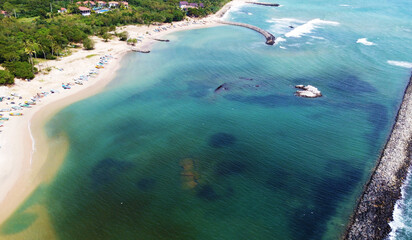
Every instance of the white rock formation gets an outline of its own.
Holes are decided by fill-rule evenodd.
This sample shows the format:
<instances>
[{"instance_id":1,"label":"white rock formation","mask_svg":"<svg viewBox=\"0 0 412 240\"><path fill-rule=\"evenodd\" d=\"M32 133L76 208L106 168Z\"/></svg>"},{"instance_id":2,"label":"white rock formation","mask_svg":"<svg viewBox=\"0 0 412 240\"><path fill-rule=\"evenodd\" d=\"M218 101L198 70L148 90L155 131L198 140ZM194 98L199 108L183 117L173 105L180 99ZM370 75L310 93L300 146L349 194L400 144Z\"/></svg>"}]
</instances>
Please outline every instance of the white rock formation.
<instances>
[{"instance_id":1,"label":"white rock formation","mask_svg":"<svg viewBox=\"0 0 412 240\"><path fill-rule=\"evenodd\" d=\"M300 90L296 91L295 95L300 97L313 98L321 97L322 95L322 93L315 87L311 85L303 86L305 85L296 85L295 88L301 89L303 90Z\"/></svg>"}]
</instances>

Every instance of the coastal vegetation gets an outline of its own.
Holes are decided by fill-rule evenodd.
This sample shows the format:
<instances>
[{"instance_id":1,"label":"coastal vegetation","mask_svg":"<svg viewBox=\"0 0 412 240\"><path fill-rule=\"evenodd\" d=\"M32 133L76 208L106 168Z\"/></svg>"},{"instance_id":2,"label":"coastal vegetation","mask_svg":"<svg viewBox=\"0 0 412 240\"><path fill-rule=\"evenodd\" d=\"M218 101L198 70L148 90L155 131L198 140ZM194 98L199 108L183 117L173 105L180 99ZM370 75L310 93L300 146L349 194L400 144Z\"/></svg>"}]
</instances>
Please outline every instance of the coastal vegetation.
<instances>
[{"instance_id":1,"label":"coastal vegetation","mask_svg":"<svg viewBox=\"0 0 412 240\"><path fill-rule=\"evenodd\" d=\"M85 38L83 41L83 45L84 49L89 50L95 49L94 48L94 44L95 44L93 40L89 38ZM87 57L92 56L94 55L90 55Z\"/></svg>"},{"instance_id":2,"label":"coastal vegetation","mask_svg":"<svg viewBox=\"0 0 412 240\"><path fill-rule=\"evenodd\" d=\"M14 77L9 71L5 70L0 70L0 84L6 85L4 84L10 84L14 83Z\"/></svg>"},{"instance_id":3,"label":"coastal vegetation","mask_svg":"<svg viewBox=\"0 0 412 240\"><path fill-rule=\"evenodd\" d=\"M202 1L204 8L192 8L185 11L179 7L179 1L175 0L170 1L156 0L129 0L129 8L122 7L111 10L103 14L92 14L88 16L79 15L78 5L72 1L15 0L0 1L0 9L6 11L7 15L0 15L0 64L16 77L24 79L32 79L37 70L34 66L36 58L49 59L55 59L69 53L69 47L82 43L85 49L94 49L94 42L88 37L93 35L100 36L106 41L110 40L117 26L132 24L141 24L166 23L183 20L186 15L198 17L207 15L216 11L229 0ZM124 32L117 34L121 41L127 41L129 36ZM64 15L57 12L60 8L68 9ZM136 41L130 41L132 45Z\"/></svg>"}]
</instances>

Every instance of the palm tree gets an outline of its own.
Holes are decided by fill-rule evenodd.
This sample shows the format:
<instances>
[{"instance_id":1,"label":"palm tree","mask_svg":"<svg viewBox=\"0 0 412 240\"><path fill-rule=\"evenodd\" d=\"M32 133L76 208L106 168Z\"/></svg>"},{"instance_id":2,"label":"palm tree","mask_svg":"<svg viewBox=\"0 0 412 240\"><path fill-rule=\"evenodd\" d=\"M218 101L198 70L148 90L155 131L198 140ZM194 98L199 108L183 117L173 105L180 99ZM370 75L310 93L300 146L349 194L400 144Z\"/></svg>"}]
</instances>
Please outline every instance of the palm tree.
<instances>
[{"instance_id":1,"label":"palm tree","mask_svg":"<svg viewBox=\"0 0 412 240\"><path fill-rule=\"evenodd\" d=\"M53 57L54 54L54 45L55 47L54 39L50 34L49 36L48 34L47 39L51 41L51 53Z\"/></svg>"},{"instance_id":2,"label":"palm tree","mask_svg":"<svg viewBox=\"0 0 412 240\"><path fill-rule=\"evenodd\" d=\"M32 40L32 47L35 58L36 60L37 58L37 51L41 50L40 49L40 45L34 40ZM34 66L34 62L33 60L33 64ZM39 63L38 66L40 67ZM41 72L41 67L40 70Z\"/></svg>"},{"instance_id":3,"label":"palm tree","mask_svg":"<svg viewBox=\"0 0 412 240\"><path fill-rule=\"evenodd\" d=\"M33 59L32 57L34 52L35 52L33 48L33 45L29 40L25 42L25 53L29 55L29 62L32 66L32 71L34 74L34 68Z\"/></svg>"}]
</instances>

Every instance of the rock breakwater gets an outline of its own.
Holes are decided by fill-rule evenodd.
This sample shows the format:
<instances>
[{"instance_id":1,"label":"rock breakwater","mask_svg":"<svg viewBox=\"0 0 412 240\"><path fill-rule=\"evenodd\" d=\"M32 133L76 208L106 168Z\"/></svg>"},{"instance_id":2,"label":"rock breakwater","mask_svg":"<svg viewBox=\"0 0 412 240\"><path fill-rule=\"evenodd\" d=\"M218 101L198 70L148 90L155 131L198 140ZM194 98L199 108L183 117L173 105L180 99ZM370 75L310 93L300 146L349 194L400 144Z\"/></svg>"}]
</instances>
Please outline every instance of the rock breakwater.
<instances>
[{"instance_id":1,"label":"rock breakwater","mask_svg":"<svg viewBox=\"0 0 412 240\"><path fill-rule=\"evenodd\" d=\"M246 3L258 5L267 6L272 6L276 7L280 6L280 5L276 3L272 3L258 2L246 2Z\"/></svg>"},{"instance_id":2,"label":"rock breakwater","mask_svg":"<svg viewBox=\"0 0 412 240\"><path fill-rule=\"evenodd\" d=\"M407 175L411 160L412 145L411 147L412 132L412 74L405 92L402 103L399 110L389 138L378 162L366 186L353 215L344 236L344 239L352 240L359 239L385 239L391 231L389 224L393 219L392 215L396 202L401 196L401 187Z\"/></svg>"},{"instance_id":3,"label":"rock breakwater","mask_svg":"<svg viewBox=\"0 0 412 240\"><path fill-rule=\"evenodd\" d=\"M252 25L248 24L235 22L223 21L218 21L218 23L229 25L239 26L251 29L263 35L266 39L266 44L269 45L273 45L275 42L275 36L270 33L267 31Z\"/></svg>"}]
</instances>

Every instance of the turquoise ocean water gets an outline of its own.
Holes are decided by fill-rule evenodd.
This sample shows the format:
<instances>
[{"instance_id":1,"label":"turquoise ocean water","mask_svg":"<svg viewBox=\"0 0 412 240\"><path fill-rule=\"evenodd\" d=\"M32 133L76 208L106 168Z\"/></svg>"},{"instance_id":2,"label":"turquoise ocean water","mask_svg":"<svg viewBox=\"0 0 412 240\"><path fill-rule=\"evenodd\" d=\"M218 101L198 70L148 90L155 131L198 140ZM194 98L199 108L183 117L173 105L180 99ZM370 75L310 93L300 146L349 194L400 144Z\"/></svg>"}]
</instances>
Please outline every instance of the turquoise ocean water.
<instances>
[{"instance_id":1,"label":"turquoise ocean water","mask_svg":"<svg viewBox=\"0 0 412 240\"><path fill-rule=\"evenodd\" d=\"M227 20L249 23L270 31L278 38L278 44L272 46L264 45L264 37L248 29L226 26L175 33L168 36L171 42L154 44L151 54L131 53L124 58L116 79L100 94L67 107L49 122L46 129L51 140L63 134L69 139L69 151L53 182L42 184L12 217L0 228L1 238L12 238L29 230L34 237L46 231L55 233L55 238L63 239L338 239L344 230L352 210L388 136L409 77L412 59L412 38L411 9L409 1L318 1L286 0L277 8L249 5L237 6L226 16ZM294 96L296 84L310 84L319 88L325 96L317 99L302 99ZM40 206L47 214L35 212ZM226 88L214 91L222 83ZM47 215L48 224L40 224Z\"/></svg>"}]
</instances>

